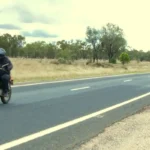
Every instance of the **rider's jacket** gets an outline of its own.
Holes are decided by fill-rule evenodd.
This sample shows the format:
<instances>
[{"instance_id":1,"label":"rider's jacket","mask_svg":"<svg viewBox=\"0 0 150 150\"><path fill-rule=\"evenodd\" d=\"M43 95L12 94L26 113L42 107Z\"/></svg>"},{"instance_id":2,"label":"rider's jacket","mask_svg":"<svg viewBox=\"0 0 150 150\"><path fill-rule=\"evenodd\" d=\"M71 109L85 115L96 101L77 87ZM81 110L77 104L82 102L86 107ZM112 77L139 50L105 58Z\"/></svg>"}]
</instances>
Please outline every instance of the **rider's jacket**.
<instances>
[{"instance_id":1,"label":"rider's jacket","mask_svg":"<svg viewBox=\"0 0 150 150\"><path fill-rule=\"evenodd\" d=\"M11 69L12 71L13 65L10 60L6 55L5 57L1 58L0 61L0 68L1 68L5 69L6 73L10 74Z\"/></svg>"}]
</instances>

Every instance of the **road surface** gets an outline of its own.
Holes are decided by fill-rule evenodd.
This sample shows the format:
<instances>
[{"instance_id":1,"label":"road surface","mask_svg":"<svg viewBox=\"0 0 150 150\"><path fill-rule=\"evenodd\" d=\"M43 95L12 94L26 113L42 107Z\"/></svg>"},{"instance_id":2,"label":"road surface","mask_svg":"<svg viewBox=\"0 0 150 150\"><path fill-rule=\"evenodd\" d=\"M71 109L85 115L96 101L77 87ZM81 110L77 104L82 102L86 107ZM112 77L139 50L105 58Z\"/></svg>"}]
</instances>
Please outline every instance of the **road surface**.
<instances>
[{"instance_id":1,"label":"road surface","mask_svg":"<svg viewBox=\"0 0 150 150\"><path fill-rule=\"evenodd\" d=\"M137 75L117 76L112 77L88 79L63 82L44 83L42 84L18 85L13 87L13 93L11 102L7 105L0 104L0 149L23 150L29 149L36 150L54 150L75 149L81 142L89 139L96 135L106 127L114 122L134 113L142 107L150 104L150 74L141 74ZM94 112L98 112L98 114L93 114ZM82 117L86 115L86 119Z\"/></svg>"}]
</instances>

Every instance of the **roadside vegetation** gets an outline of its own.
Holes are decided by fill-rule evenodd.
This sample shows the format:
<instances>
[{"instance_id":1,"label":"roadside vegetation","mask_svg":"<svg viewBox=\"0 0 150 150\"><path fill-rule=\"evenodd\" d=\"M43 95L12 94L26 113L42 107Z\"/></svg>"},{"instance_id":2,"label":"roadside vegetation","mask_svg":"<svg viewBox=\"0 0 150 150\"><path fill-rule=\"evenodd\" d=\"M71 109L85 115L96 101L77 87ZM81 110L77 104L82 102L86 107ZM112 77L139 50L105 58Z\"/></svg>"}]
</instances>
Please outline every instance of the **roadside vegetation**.
<instances>
[{"instance_id":1,"label":"roadside vegetation","mask_svg":"<svg viewBox=\"0 0 150 150\"><path fill-rule=\"evenodd\" d=\"M128 64L122 65L122 63L118 61L117 62L116 64L111 64L107 61L100 61L97 63L91 63L87 65L87 61L85 60L79 60L75 61L71 64L58 64L58 60L46 59L37 59L15 58L11 58L12 61L14 65L14 68L12 72L13 77L15 80L15 82L26 82L30 81L33 82L40 81L57 80L66 79L79 78L88 77L103 76L121 74L133 73L137 73L142 72L142 73L149 72L150 70L150 62L148 62L144 61L139 63L136 61L132 61Z\"/></svg>"},{"instance_id":2,"label":"roadside vegetation","mask_svg":"<svg viewBox=\"0 0 150 150\"><path fill-rule=\"evenodd\" d=\"M7 52L7 54L11 59L14 65L14 70L12 71L12 75L16 82L29 81L53 80L62 79L66 79L82 77L98 76L102 76L118 74L129 73L145 72L149 72L150 64L150 51L144 50L137 50L133 48L129 47L125 38L124 37L123 29L116 25L111 23L109 23L99 29L96 29L88 26L86 30L85 40L72 40L68 41L64 40L53 42L46 43L45 41L39 41L31 43L26 43L25 37L21 35L16 35L4 34L0 36L0 47L3 47Z\"/></svg>"}]
</instances>

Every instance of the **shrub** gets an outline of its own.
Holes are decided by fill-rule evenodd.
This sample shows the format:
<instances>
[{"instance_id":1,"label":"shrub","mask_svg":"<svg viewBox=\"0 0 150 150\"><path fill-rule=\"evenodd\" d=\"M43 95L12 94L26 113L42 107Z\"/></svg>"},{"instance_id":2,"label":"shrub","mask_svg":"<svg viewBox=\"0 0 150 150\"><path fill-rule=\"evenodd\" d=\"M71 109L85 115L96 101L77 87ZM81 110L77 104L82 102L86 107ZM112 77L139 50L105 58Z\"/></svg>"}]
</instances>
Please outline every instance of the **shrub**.
<instances>
[{"instance_id":1,"label":"shrub","mask_svg":"<svg viewBox=\"0 0 150 150\"><path fill-rule=\"evenodd\" d=\"M122 55L119 56L119 59L124 66L125 63L129 63L130 62L130 58L128 54L129 53L124 52L120 54Z\"/></svg>"},{"instance_id":2,"label":"shrub","mask_svg":"<svg viewBox=\"0 0 150 150\"><path fill-rule=\"evenodd\" d=\"M115 58L111 58L109 61L109 63L116 64L116 62L117 62Z\"/></svg>"}]
</instances>

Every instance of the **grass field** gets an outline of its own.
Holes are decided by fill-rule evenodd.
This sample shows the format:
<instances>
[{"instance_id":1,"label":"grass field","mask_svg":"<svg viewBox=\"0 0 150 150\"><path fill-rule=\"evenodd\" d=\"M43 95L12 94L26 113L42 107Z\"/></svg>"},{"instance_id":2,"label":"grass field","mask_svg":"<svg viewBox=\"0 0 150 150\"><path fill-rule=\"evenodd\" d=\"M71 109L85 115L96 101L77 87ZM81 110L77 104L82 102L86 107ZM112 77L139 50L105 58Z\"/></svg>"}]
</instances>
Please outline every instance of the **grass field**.
<instances>
[{"instance_id":1,"label":"grass field","mask_svg":"<svg viewBox=\"0 0 150 150\"><path fill-rule=\"evenodd\" d=\"M150 72L150 62L141 62L139 63L135 61L133 61L128 64L124 66L120 63L114 64L109 64L109 63L105 61L101 61L100 60L98 64L92 64L86 65L87 60L81 60L77 61L70 65L64 64L56 64L56 60L42 59L36 59L10 58L14 66L14 67L12 71L12 75L15 83L20 82L34 82L38 81L55 80L68 79L86 77L102 76L119 74L136 73L146 72Z\"/></svg>"}]
</instances>

